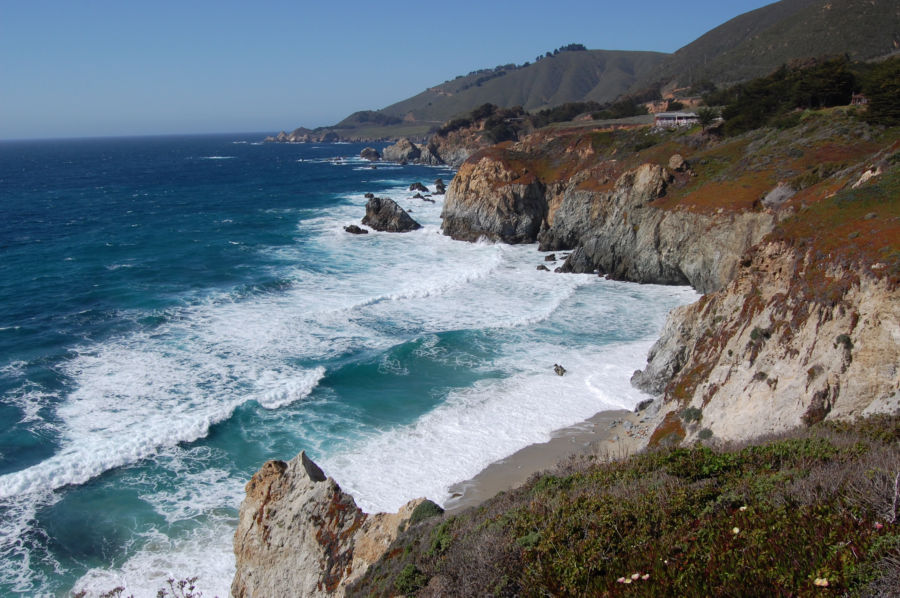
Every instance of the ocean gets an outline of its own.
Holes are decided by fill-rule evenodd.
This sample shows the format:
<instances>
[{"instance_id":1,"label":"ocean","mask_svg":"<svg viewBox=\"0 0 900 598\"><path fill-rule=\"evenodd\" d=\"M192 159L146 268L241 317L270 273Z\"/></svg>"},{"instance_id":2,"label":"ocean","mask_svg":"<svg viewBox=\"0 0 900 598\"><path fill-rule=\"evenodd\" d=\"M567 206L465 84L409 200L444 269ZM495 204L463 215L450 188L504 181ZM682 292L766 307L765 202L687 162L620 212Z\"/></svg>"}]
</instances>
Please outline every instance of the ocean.
<instances>
[{"instance_id":1,"label":"ocean","mask_svg":"<svg viewBox=\"0 0 900 598\"><path fill-rule=\"evenodd\" d=\"M269 458L289 459L304 449L367 511L395 509L416 496L446 501L448 485L472 477L485 466L603 409L630 408L644 397L628 384L632 371L641 366L670 309L697 298L691 289L607 281L593 275L564 275L536 270L545 258L534 246L455 242L440 233L441 195L431 203L413 197L409 184L453 178L448 168L368 163L358 157L362 144L260 144L263 134L0 142L0 595L61 596L86 588L91 596L120 585L136 597L155 596L167 578L196 577L206 598L227 596L233 571L232 538L245 482ZM412 233L352 235L342 229L363 217L366 191L395 199L424 227ZM565 365L567 376L555 376L553 363Z\"/></svg>"}]
</instances>

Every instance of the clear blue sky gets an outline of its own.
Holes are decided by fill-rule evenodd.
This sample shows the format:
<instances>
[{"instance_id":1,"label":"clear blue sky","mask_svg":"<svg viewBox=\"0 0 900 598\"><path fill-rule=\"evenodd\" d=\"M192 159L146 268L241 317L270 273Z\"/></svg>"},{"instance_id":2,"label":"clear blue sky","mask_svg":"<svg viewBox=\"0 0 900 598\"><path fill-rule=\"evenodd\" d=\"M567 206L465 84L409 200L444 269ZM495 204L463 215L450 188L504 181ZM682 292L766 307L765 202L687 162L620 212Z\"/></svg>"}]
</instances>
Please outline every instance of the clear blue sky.
<instances>
[{"instance_id":1,"label":"clear blue sky","mask_svg":"<svg viewBox=\"0 0 900 598\"><path fill-rule=\"evenodd\" d=\"M270 131L332 124L356 110L380 108L415 94L432 85L476 69L534 60L535 56L568 43L582 43L592 49L674 51L710 29L742 13L770 3L765 0L661 0L441 1L227 0L0 0L0 139L178 133Z\"/></svg>"}]
</instances>

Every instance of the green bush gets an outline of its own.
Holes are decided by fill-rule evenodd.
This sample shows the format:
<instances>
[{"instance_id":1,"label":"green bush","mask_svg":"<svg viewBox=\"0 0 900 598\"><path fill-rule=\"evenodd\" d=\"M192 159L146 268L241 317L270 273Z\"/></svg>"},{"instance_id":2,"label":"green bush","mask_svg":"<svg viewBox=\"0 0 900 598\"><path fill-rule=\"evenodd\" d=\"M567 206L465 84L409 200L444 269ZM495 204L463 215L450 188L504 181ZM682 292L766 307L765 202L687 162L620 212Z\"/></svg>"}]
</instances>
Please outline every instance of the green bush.
<instances>
[{"instance_id":1,"label":"green bush","mask_svg":"<svg viewBox=\"0 0 900 598\"><path fill-rule=\"evenodd\" d=\"M410 516L409 525L413 525L431 517L442 515L444 511L439 505L429 500L425 500L414 509Z\"/></svg>"},{"instance_id":2,"label":"green bush","mask_svg":"<svg viewBox=\"0 0 900 598\"><path fill-rule=\"evenodd\" d=\"M428 580L427 576L420 571L416 566L411 563L405 566L395 580L394 585L395 589L402 594L407 595L412 594L426 585Z\"/></svg>"}]
</instances>

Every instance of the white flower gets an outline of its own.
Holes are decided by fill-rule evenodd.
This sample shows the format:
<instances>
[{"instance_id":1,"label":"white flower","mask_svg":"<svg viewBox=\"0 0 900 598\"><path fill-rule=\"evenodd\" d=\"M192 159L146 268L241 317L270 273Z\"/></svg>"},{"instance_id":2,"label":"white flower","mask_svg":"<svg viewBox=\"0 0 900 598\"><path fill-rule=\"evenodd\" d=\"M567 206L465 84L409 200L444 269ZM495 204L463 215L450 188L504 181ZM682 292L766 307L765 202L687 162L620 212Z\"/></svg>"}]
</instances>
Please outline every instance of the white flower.
<instances>
[{"instance_id":1,"label":"white flower","mask_svg":"<svg viewBox=\"0 0 900 598\"><path fill-rule=\"evenodd\" d=\"M734 527L732 530L732 533L736 535L740 533L740 529L738 527Z\"/></svg>"},{"instance_id":2,"label":"white flower","mask_svg":"<svg viewBox=\"0 0 900 598\"><path fill-rule=\"evenodd\" d=\"M641 574L639 573L633 573L631 577L632 580L636 580L640 578Z\"/></svg>"}]
</instances>

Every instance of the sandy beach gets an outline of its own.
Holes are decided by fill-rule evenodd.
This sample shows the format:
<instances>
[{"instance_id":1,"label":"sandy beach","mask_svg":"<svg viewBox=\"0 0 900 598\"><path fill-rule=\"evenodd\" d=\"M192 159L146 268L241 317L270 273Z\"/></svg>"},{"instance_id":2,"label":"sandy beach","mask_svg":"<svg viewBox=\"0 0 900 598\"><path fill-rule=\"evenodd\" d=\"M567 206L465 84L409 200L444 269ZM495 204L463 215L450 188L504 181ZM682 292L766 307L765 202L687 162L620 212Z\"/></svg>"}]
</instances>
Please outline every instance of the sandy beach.
<instances>
[{"instance_id":1,"label":"sandy beach","mask_svg":"<svg viewBox=\"0 0 900 598\"><path fill-rule=\"evenodd\" d=\"M499 493L523 485L533 474L553 469L560 462L573 455L595 455L604 459L615 459L624 458L641 450L646 444L653 417L643 412L638 414L625 410L609 410L600 412L583 422L555 431L548 442L529 445L506 458L491 464L473 478L450 486L451 498L445 502L444 507L447 511L456 511L477 505Z\"/></svg>"}]
</instances>

